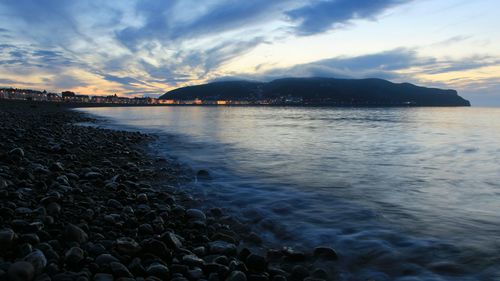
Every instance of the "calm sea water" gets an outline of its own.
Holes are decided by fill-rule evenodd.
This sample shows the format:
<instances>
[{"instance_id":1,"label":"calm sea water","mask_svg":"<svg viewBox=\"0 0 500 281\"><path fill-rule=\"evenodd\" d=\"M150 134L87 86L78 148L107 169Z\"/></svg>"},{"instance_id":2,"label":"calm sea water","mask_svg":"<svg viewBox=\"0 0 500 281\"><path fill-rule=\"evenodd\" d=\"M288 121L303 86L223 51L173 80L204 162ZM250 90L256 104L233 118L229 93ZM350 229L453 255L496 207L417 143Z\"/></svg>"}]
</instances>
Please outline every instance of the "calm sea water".
<instances>
[{"instance_id":1,"label":"calm sea water","mask_svg":"<svg viewBox=\"0 0 500 281\"><path fill-rule=\"evenodd\" d=\"M150 107L146 108L90 108L81 110L111 120L112 124L158 134L160 138L156 148L167 156L175 158L195 169L209 170L214 180L194 182L186 189L205 200L206 205L221 206L248 223L272 245L284 245L300 248L328 245L337 249L341 256L337 270L342 279L350 280L500 280L500 108L382 108L376 109L328 108L214 107Z\"/></svg>"}]
</instances>

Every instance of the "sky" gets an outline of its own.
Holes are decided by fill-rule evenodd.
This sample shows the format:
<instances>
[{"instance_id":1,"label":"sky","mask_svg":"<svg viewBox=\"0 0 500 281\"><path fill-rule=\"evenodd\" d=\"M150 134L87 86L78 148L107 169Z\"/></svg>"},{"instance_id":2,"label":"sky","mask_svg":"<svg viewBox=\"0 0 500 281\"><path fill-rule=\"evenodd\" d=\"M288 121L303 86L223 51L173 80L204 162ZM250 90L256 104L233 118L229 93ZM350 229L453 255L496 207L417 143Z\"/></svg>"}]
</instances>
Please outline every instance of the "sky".
<instances>
[{"instance_id":1,"label":"sky","mask_svg":"<svg viewBox=\"0 0 500 281\"><path fill-rule=\"evenodd\" d=\"M174 88L220 80L243 79L266 81L283 77L383 78L395 82L408 82L425 86L455 89L475 105L500 105L500 16L500 0L292 0L93 0L0 0L0 85L60 92L66 90L92 95L157 96Z\"/></svg>"}]
</instances>

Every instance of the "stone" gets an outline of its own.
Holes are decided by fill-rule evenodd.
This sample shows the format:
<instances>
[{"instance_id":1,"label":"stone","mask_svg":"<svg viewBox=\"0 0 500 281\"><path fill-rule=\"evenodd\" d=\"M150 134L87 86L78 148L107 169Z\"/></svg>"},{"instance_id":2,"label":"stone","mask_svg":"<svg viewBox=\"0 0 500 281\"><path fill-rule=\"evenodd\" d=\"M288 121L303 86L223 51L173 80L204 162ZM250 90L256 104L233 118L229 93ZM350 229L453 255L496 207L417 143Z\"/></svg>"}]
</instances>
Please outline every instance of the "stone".
<instances>
[{"instance_id":1,"label":"stone","mask_svg":"<svg viewBox=\"0 0 500 281\"><path fill-rule=\"evenodd\" d=\"M107 202L107 206L108 206L115 209L122 209L123 207L123 205L118 201L114 199L109 199Z\"/></svg>"},{"instance_id":2,"label":"stone","mask_svg":"<svg viewBox=\"0 0 500 281\"><path fill-rule=\"evenodd\" d=\"M106 252L106 248L101 244L94 244L96 245L92 245L88 251L89 255L94 256L98 256L105 253Z\"/></svg>"},{"instance_id":3,"label":"stone","mask_svg":"<svg viewBox=\"0 0 500 281\"><path fill-rule=\"evenodd\" d=\"M199 170L196 175L197 179L200 180L206 180L211 179L210 173L206 170Z\"/></svg>"},{"instance_id":4,"label":"stone","mask_svg":"<svg viewBox=\"0 0 500 281\"><path fill-rule=\"evenodd\" d=\"M23 261L19 261L21 262L17 262L10 265L7 273L8 279L10 281L32 281L35 275L35 269L31 263Z\"/></svg>"},{"instance_id":5,"label":"stone","mask_svg":"<svg viewBox=\"0 0 500 281\"><path fill-rule=\"evenodd\" d=\"M14 148L8 152L8 156L12 159L18 161L24 158L25 154L23 149L21 148Z\"/></svg>"},{"instance_id":6,"label":"stone","mask_svg":"<svg viewBox=\"0 0 500 281\"><path fill-rule=\"evenodd\" d=\"M206 252L206 250L204 246L201 246L194 248L192 252L198 256L204 256Z\"/></svg>"},{"instance_id":7,"label":"stone","mask_svg":"<svg viewBox=\"0 0 500 281\"><path fill-rule=\"evenodd\" d=\"M267 263L266 258L259 255L254 254L250 254L246 259L245 263L248 268L250 271L259 272L264 272L267 268Z\"/></svg>"},{"instance_id":8,"label":"stone","mask_svg":"<svg viewBox=\"0 0 500 281\"><path fill-rule=\"evenodd\" d=\"M225 241L218 240L216 241L211 242L208 244L209 248L209 252L212 254L216 254L233 255L236 253L236 245L229 243Z\"/></svg>"},{"instance_id":9,"label":"stone","mask_svg":"<svg viewBox=\"0 0 500 281\"><path fill-rule=\"evenodd\" d=\"M159 263L154 263L150 265L146 270L147 275L152 276L159 278L163 280L168 280L169 278L169 271L168 267Z\"/></svg>"},{"instance_id":10,"label":"stone","mask_svg":"<svg viewBox=\"0 0 500 281\"><path fill-rule=\"evenodd\" d=\"M138 229L139 234L146 235L155 233L153 227L149 224L143 224L139 226Z\"/></svg>"},{"instance_id":11,"label":"stone","mask_svg":"<svg viewBox=\"0 0 500 281\"><path fill-rule=\"evenodd\" d=\"M325 270L318 268L319 269L315 269L311 275L314 278L327 280L328 278L328 274Z\"/></svg>"},{"instance_id":12,"label":"stone","mask_svg":"<svg viewBox=\"0 0 500 281\"><path fill-rule=\"evenodd\" d=\"M314 257L319 258L331 260L337 260L338 258L338 256L335 250L329 247L316 247L313 253Z\"/></svg>"},{"instance_id":13,"label":"stone","mask_svg":"<svg viewBox=\"0 0 500 281\"><path fill-rule=\"evenodd\" d=\"M61 272L56 274L53 276L52 277L52 281L67 281L80 280L80 276L75 272L67 271L63 272ZM81 281L88 280L89 279L85 279Z\"/></svg>"},{"instance_id":14,"label":"stone","mask_svg":"<svg viewBox=\"0 0 500 281\"><path fill-rule=\"evenodd\" d=\"M169 260L171 259L171 252L165 244L161 241L153 238L149 238L142 241L141 242L142 252L146 253L150 253L162 258Z\"/></svg>"},{"instance_id":15,"label":"stone","mask_svg":"<svg viewBox=\"0 0 500 281\"><path fill-rule=\"evenodd\" d=\"M205 262L201 259L195 255L184 255L182 258L183 263L190 266L203 266Z\"/></svg>"},{"instance_id":16,"label":"stone","mask_svg":"<svg viewBox=\"0 0 500 281\"><path fill-rule=\"evenodd\" d=\"M65 229L65 236L68 241L74 241L79 243L83 243L87 242L88 238L88 235L79 227L70 223L69 225L68 223Z\"/></svg>"},{"instance_id":17,"label":"stone","mask_svg":"<svg viewBox=\"0 0 500 281\"><path fill-rule=\"evenodd\" d=\"M36 277L35 281L50 281L52 280L50 276L46 273L44 273Z\"/></svg>"},{"instance_id":18,"label":"stone","mask_svg":"<svg viewBox=\"0 0 500 281\"><path fill-rule=\"evenodd\" d=\"M47 264L47 260L43 252L37 249L35 249L35 250L26 256L25 256L23 260L27 262L31 263L35 271L35 274L39 274L42 273Z\"/></svg>"},{"instance_id":19,"label":"stone","mask_svg":"<svg viewBox=\"0 0 500 281\"><path fill-rule=\"evenodd\" d=\"M16 237L16 233L11 229L8 228L0 230L0 248L3 247L8 247L12 246L14 241Z\"/></svg>"},{"instance_id":20,"label":"stone","mask_svg":"<svg viewBox=\"0 0 500 281\"><path fill-rule=\"evenodd\" d=\"M283 275L275 275L272 280L273 281L287 281L287 278Z\"/></svg>"},{"instance_id":21,"label":"stone","mask_svg":"<svg viewBox=\"0 0 500 281\"><path fill-rule=\"evenodd\" d=\"M146 203L148 202L148 198L147 194L143 193L141 193L137 195L137 201L140 203Z\"/></svg>"},{"instance_id":22,"label":"stone","mask_svg":"<svg viewBox=\"0 0 500 281\"><path fill-rule=\"evenodd\" d=\"M97 179L102 178L102 174L97 172L88 172L83 176L87 179Z\"/></svg>"},{"instance_id":23,"label":"stone","mask_svg":"<svg viewBox=\"0 0 500 281\"><path fill-rule=\"evenodd\" d=\"M247 279L246 274L240 271L234 271L229 274L229 276L224 280L229 281L246 281Z\"/></svg>"},{"instance_id":24,"label":"stone","mask_svg":"<svg viewBox=\"0 0 500 281\"><path fill-rule=\"evenodd\" d=\"M190 209L186 210L186 217L191 220L197 220L204 221L206 220L206 216L201 210L195 209Z\"/></svg>"},{"instance_id":25,"label":"stone","mask_svg":"<svg viewBox=\"0 0 500 281\"><path fill-rule=\"evenodd\" d=\"M56 202L51 202L47 204L46 209L48 214L52 216L58 216L60 214L61 210L61 206Z\"/></svg>"},{"instance_id":26,"label":"stone","mask_svg":"<svg viewBox=\"0 0 500 281\"><path fill-rule=\"evenodd\" d=\"M145 271L144 267L142 266L141 259L137 257L133 259L128 266L128 268L132 274L140 276L144 275Z\"/></svg>"},{"instance_id":27,"label":"stone","mask_svg":"<svg viewBox=\"0 0 500 281\"><path fill-rule=\"evenodd\" d=\"M187 277L191 280L197 280L201 279L203 275L203 271L199 268L194 268L196 269L188 270L187 275Z\"/></svg>"},{"instance_id":28,"label":"stone","mask_svg":"<svg viewBox=\"0 0 500 281\"><path fill-rule=\"evenodd\" d=\"M96 263L100 266L106 265L111 263L114 262L119 262L119 260L115 257L109 254L100 254L95 260Z\"/></svg>"},{"instance_id":29,"label":"stone","mask_svg":"<svg viewBox=\"0 0 500 281\"><path fill-rule=\"evenodd\" d=\"M290 277L291 277L291 280L303 280L310 275L309 274L308 270L303 266L301 265L297 265L293 267Z\"/></svg>"},{"instance_id":30,"label":"stone","mask_svg":"<svg viewBox=\"0 0 500 281\"><path fill-rule=\"evenodd\" d=\"M64 171L64 167L62 163L59 162L55 162L50 166L50 170L55 172L59 172Z\"/></svg>"},{"instance_id":31,"label":"stone","mask_svg":"<svg viewBox=\"0 0 500 281\"><path fill-rule=\"evenodd\" d=\"M137 254L137 253L141 251L141 246L133 239L129 237L121 237L123 238L118 238L115 243L116 251L122 254L131 255Z\"/></svg>"},{"instance_id":32,"label":"stone","mask_svg":"<svg viewBox=\"0 0 500 281\"><path fill-rule=\"evenodd\" d=\"M118 262L111 262L110 266L114 276L118 278L123 277L129 277L129 278L133 277L133 276L127 268L122 264Z\"/></svg>"},{"instance_id":33,"label":"stone","mask_svg":"<svg viewBox=\"0 0 500 281\"><path fill-rule=\"evenodd\" d=\"M182 244L178 237L173 233L171 232L167 232L163 234L162 233L161 240L164 242L170 247L178 249L182 248L183 245Z\"/></svg>"},{"instance_id":34,"label":"stone","mask_svg":"<svg viewBox=\"0 0 500 281\"><path fill-rule=\"evenodd\" d=\"M97 273L94 277L93 281L114 281L114 279L113 275L105 273Z\"/></svg>"},{"instance_id":35,"label":"stone","mask_svg":"<svg viewBox=\"0 0 500 281\"><path fill-rule=\"evenodd\" d=\"M79 264L84 258L84 252L81 248L77 247L72 247L67 251L65 255L65 259L66 263L73 266Z\"/></svg>"}]
</instances>

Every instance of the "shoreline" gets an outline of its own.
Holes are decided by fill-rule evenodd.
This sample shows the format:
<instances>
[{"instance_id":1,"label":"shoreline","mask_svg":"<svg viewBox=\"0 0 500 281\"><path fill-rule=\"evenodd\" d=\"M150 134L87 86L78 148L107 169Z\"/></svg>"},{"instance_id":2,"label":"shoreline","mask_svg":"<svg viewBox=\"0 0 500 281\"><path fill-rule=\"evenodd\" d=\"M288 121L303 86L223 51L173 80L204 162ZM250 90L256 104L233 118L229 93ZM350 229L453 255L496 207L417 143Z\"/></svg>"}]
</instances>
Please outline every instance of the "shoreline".
<instances>
[{"instance_id":1,"label":"shoreline","mask_svg":"<svg viewBox=\"0 0 500 281\"><path fill-rule=\"evenodd\" d=\"M266 255L259 255L242 246L237 230L231 228L232 218L216 208L205 211L189 208L189 199L174 193L171 187L180 184L180 168L164 159L153 158L141 147L154 139L151 135L76 125L82 122L96 122L93 118L64 107L25 103L0 102L1 127L0 162L0 253L0 280L106 280L162 280L166 279L185 280L333 280L332 270L338 257L332 248L319 247L309 253L297 252L290 249L268 249Z\"/></svg>"},{"instance_id":2,"label":"shoreline","mask_svg":"<svg viewBox=\"0 0 500 281\"><path fill-rule=\"evenodd\" d=\"M224 105L212 104L124 104L102 103L85 103L63 102L37 101L0 99L0 103L8 103L18 105L27 105L37 107L36 106L62 108L80 108L103 107L218 107L222 108L229 107L294 107L317 108L469 108L474 107L471 105L466 106L462 105L389 105L372 105L354 104L350 105L326 104L228 104Z\"/></svg>"}]
</instances>

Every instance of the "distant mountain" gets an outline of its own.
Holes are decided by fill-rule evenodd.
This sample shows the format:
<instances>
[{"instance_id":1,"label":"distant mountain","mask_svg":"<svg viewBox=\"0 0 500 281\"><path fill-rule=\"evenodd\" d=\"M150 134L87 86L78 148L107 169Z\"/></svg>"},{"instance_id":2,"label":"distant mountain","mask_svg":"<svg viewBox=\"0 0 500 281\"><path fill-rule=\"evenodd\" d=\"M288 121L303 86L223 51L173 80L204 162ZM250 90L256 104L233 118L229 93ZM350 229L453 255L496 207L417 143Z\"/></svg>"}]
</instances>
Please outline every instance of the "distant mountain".
<instances>
[{"instance_id":1,"label":"distant mountain","mask_svg":"<svg viewBox=\"0 0 500 281\"><path fill-rule=\"evenodd\" d=\"M183 87L168 92L161 96L160 99L183 101L199 99L205 102L221 100L246 102L252 104L292 104L315 105L346 106L470 106L470 102L459 96L456 91L422 87L407 83L394 83L380 79L347 79L325 78L283 78L266 83L247 81L237 81L217 82L194 86Z\"/></svg>"}]
</instances>

